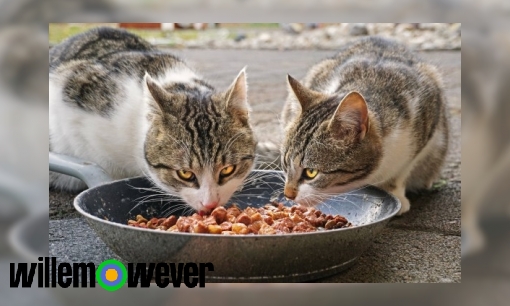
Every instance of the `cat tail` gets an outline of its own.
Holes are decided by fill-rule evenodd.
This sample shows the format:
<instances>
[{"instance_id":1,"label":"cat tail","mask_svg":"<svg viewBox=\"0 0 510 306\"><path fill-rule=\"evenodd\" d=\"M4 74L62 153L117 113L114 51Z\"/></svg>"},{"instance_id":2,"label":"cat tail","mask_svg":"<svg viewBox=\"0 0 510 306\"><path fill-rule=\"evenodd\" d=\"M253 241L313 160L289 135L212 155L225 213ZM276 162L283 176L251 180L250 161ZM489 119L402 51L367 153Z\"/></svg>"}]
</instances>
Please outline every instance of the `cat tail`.
<instances>
[{"instance_id":1,"label":"cat tail","mask_svg":"<svg viewBox=\"0 0 510 306\"><path fill-rule=\"evenodd\" d=\"M256 169L261 169L282 170L281 165L281 161L280 146L274 142L269 141L257 142L256 153L257 156L256 161Z\"/></svg>"}]
</instances>

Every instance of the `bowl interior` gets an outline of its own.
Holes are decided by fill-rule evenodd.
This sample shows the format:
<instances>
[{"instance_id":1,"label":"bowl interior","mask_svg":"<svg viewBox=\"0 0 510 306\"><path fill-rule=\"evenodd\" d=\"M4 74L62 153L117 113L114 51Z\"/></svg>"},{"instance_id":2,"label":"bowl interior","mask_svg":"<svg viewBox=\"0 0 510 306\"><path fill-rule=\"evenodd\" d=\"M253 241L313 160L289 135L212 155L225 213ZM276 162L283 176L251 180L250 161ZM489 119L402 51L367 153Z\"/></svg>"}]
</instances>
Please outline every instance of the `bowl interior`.
<instances>
[{"instance_id":1,"label":"bowl interior","mask_svg":"<svg viewBox=\"0 0 510 306\"><path fill-rule=\"evenodd\" d=\"M167 195L159 194L151 189L153 186L146 178L138 177L114 182L90 189L79 195L76 204L86 213L101 219L125 225L129 219L134 219L139 213L147 218L167 216L171 213L175 215L188 215L194 213L182 201L171 199ZM393 196L384 191L372 186L369 186L351 193L334 196L315 206L326 214L339 214L345 217L356 226L374 223L393 216L399 211L400 205L399 201ZM283 189L283 173L276 171L265 171L257 170L250 174L249 181L240 191L236 192L227 205L235 203L244 208L248 206L257 207L263 206L273 200L278 200L291 207L293 203L285 200L282 193Z\"/></svg>"}]
</instances>

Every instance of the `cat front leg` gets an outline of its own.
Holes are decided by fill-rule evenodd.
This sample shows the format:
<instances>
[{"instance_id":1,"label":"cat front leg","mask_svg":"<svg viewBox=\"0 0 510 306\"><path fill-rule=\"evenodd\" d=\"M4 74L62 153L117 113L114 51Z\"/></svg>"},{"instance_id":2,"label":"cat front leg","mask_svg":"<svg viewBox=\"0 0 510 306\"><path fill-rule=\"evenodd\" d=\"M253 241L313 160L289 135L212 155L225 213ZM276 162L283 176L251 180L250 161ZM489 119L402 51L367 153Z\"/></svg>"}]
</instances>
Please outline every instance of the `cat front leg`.
<instances>
[{"instance_id":1,"label":"cat front leg","mask_svg":"<svg viewBox=\"0 0 510 306\"><path fill-rule=\"evenodd\" d=\"M405 188L404 186L400 186L392 192L391 193L393 194L400 200L401 204L401 208L397 215L400 216L410 210L410 202L406 196L405 195Z\"/></svg>"},{"instance_id":2,"label":"cat front leg","mask_svg":"<svg viewBox=\"0 0 510 306\"><path fill-rule=\"evenodd\" d=\"M397 217L402 215L410 210L410 202L408 198L406 197L405 193L406 189L406 185L404 180L400 180L392 179L379 186L382 190L383 189L398 198L401 203L401 207L400 211L397 213Z\"/></svg>"}]
</instances>

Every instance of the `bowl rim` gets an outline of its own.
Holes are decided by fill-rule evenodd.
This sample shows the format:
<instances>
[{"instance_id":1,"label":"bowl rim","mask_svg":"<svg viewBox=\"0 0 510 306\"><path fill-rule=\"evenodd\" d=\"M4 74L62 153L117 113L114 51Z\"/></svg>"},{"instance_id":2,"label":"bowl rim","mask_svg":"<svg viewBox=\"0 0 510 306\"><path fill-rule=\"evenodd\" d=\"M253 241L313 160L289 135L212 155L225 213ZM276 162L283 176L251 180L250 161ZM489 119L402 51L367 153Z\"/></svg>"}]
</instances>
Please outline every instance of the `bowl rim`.
<instances>
[{"instance_id":1,"label":"bowl rim","mask_svg":"<svg viewBox=\"0 0 510 306\"><path fill-rule=\"evenodd\" d=\"M219 238L234 239L257 239L280 238L284 237L287 239L291 237L299 237L305 235L313 235L330 234L347 231L351 231L373 226L377 224L386 222L393 218L401 209L401 202L396 196L378 187L371 185L367 185L367 187L374 189L385 194L394 200L396 204L395 210L383 218L376 221L352 227L335 229L323 231L305 232L301 233L248 235L219 235L200 233L174 232L158 231L151 229L139 228L103 219L89 213L85 212L79 204L87 194L96 190L97 188L104 187L115 184L124 184L127 186L126 182L135 179L146 178L142 176L139 176L110 182L85 190L75 197L73 204L74 208L82 215L86 218L107 225L125 229L151 233L161 235L168 235L180 237L199 237L207 239L215 239ZM283 173L282 171L272 170L258 170L256 171L273 172L278 172Z\"/></svg>"}]
</instances>

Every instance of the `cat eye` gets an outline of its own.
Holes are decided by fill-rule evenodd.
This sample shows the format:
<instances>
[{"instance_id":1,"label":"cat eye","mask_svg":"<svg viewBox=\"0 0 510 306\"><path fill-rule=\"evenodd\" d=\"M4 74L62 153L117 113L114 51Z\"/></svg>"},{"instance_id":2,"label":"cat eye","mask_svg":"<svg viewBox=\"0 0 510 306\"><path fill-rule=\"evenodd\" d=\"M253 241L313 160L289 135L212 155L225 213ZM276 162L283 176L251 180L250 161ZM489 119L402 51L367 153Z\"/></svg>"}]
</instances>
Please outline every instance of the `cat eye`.
<instances>
[{"instance_id":1,"label":"cat eye","mask_svg":"<svg viewBox=\"0 0 510 306\"><path fill-rule=\"evenodd\" d=\"M303 170L303 175L305 179L312 179L316 177L319 171L317 169L307 168Z\"/></svg>"},{"instance_id":2,"label":"cat eye","mask_svg":"<svg viewBox=\"0 0 510 306\"><path fill-rule=\"evenodd\" d=\"M235 168L234 164L229 166L225 167L220 171L220 176L225 177L230 175L234 172Z\"/></svg>"},{"instance_id":3,"label":"cat eye","mask_svg":"<svg viewBox=\"0 0 510 306\"><path fill-rule=\"evenodd\" d=\"M177 173L179 177L183 180L188 181L192 181L195 177L194 173L190 171L184 170L178 170Z\"/></svg>"}]
</instances>

